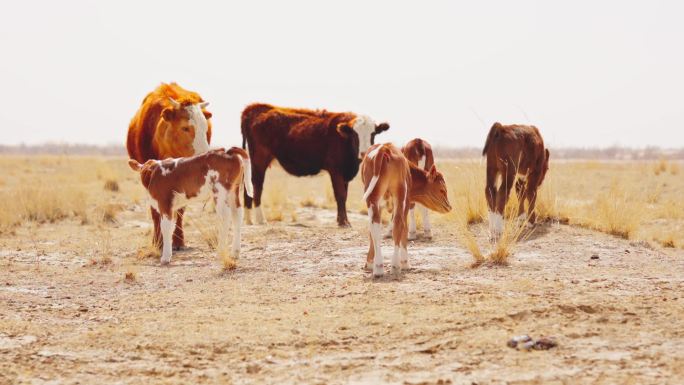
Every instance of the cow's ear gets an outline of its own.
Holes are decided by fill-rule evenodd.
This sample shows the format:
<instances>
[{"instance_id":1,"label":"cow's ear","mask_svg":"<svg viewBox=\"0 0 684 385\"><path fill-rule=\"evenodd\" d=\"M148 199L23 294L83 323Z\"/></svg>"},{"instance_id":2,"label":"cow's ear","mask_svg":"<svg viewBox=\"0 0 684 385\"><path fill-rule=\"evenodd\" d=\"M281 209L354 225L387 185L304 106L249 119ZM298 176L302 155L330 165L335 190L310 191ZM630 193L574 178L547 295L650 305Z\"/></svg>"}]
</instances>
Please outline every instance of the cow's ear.
<instances>
[{"instance_id":1,"label":"cow's ear","mask_svg":"<svg viewBox=\"0 0 684 385\"><path fill-rule=\"evenodd\" d=\"M176 111L172 108L165 108L162 112L162 119L168 122L173 121L176 115Z\"/></svg>"},{"instance_id":2,"label":"cow's ear","mask_svg":"<svg viewBox=\"0 0 684 385\"><path fill-rule=\"evenodd\" d=\"M202 110L202 112L206 119L210 119L213 116L211 112L204 110Z\"/></svg>"},{"instance_id":3,"label":"cow's ear","mask_svg":"<svg viewBox=\"0 0 684 385\"><path fill-rule=\"evenodd\" d=\"M434 182L437 176L437 171L435 165L434 166L433 164L428 173L428 181L432 183L433 182Z\"/></svg>"},{"instance_id":4,"label":"cow's ear","mask_svg":"<svg viewBox=\"0 0 684 385\"><path fill-rule=\"evenodd\" d=\"M339 123L337 126L337 132L344 138L346 138L353 133L353 128L347 123Z\"/></svg>"},{"instance_id":5,"label":"cow's ear","mask_svg":"<svg viewBox=\"0 0 684 385\"><path fill-rule=\"evenodd\" d=\"M388 123L384 122L379 124L378 124L375 129L375 133L380 133L389 129L390 127Z\"/></svg>"},{"instance_id":6,"label":"cow's ear","mask_svg":"<svg viewBox=\"0 0 684 385\"><path fill-rule=\"evenodd\" d=\"M139 171L142 169L142 165L140 163L133 159L129 159L128 163L130 168L134 171Z\"/></svg>"}]
</instances>

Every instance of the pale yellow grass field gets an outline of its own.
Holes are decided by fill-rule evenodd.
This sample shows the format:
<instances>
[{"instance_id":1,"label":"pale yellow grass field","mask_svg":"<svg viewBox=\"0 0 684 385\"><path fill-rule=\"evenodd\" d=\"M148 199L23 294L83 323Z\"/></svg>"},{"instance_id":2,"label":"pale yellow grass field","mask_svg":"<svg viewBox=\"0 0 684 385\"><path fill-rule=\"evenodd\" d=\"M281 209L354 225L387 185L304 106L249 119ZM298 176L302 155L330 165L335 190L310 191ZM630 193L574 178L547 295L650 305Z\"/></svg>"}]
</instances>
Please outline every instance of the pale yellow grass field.
<instances>
[{"instance_id":1,"label":"pale yellow grass field","mask_svg":"<svg viewBox=\"0 0 684 385\"><path fill-rule=\"evenodd\" d=\"M655 242L667 247L684 248L684 179L680 173L681 164L662 160L657 162L622 162L562 161L552 162L548 176L539 193L537 212L541 221L552 221L585 227L629 239ZM128 169L122 159L114 158L45 156L41 157L0 157L0 169L6 170L0 180L0 231L8 231L24 222L52 222L70 217L86 222L114 222L119 211L128 203L146 203L145 193L139 185L137 175ZM295 179L289 176L275 163L269 170L263 199L268 221L297 222L296 211L299 207L335 209L335 201L327 174ZM470 224L486 221L487 209L484 194L484 161L438 161L439 170L445 175L454 211L446 216L435 216L437 223L450 224L463 230L462 221ZM361 199L363 190L358 177L349 185L348 211L366 214L366 209ZM516 208L516 197L512 194L511 207Z\"/></svg>"}]
</instances>

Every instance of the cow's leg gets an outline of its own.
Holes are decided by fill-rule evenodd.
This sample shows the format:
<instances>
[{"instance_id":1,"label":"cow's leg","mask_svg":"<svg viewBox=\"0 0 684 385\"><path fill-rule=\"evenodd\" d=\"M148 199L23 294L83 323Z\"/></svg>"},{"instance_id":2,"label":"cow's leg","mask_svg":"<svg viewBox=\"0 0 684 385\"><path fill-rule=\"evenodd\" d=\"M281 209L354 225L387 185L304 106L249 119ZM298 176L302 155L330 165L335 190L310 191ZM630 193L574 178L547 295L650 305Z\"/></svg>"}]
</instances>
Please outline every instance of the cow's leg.
<instances>
[{"instance_id":1,"label":"cow's leg","mask_svg":"<svg viewBox=\"0 0 684 385\"><path fill-rule=\"evenodd\" d=\"M245 188L244 195L244 199L246 211L245 212L245 220L246 224L250 225L252 224L251 215L251 211L253 203L253 198L247 195L246 189Z\"/></svg>"},{"instance_id":2,"label":"cow's leg","mask_svg":"<svg viewBox=\"0 0 684 385\"><path fill-rule=\"evenodd\" d=\"M180 250L185 247L184 239L183 222L183 217L185 209L186 208L182 208L176 211L176 223L173 236L173 250Z\"/></svg>"},{"instance_id":3,"label":"cow's leg","mask_svg":"<svg viewBox=\"0 0 684 385\"><path fill-rule=\"evenodd\" d=\"M217 247L220 254L228 251L228 244L227 240L228 234L229 224L231 220L230 215L227 192L223 185L217 184L217 195L215 199L216 205L216 212L219 224L218 223ZM233 218L234 221L237 218Z\"/></svg>"},{"instance_id":4,"label":"cow's leg","mask_svg":"<svg viewBox=\"0 0 684 385\"><path fill-rule=\"evenodd\" d=\"M261 202L262 195L265 178L266 167L257 167L253 166L252 171L253 172L252 177L254 192L254 209L256 213L255 223L259 225L266 224L266 220L263 211L262 207ZM250 218L251 216L248 211L247 217ZM256 163L252 163L253 165Z\"/></svg>"},{"instance_id":5,"label":"cow's leg","mask_svg":"<svg viewBox=\"0 0 684 385\"><path fill-rule=\"evenodd\" d=\"M416 239L417 235L416 233L417 231L417 227L415 209L415 204L412 204L409 210L408 221L409 221L408 234L408 240L412 240Z\"/></svg>"},{"instance_id":6,"label":"cow's leg","mask_svg":"<svg viewBox=\"0 0 684 385\"><path fill-rule=\"evenodd\" d=\"M336 172L331 172L330 175L337 205L337 218L338 226L343 227L351 227L347 217L346 206L347 190L348 182L345 181L342 175ZM374 206L378 206L377 204Z\"/></svg>"},{"instance_id":7,"label":"cow's leg","mask_svg":"<svg viewBox=\"0 0 684 385\"><path fill-rule=\"evenodd\" d=\"M370 239L366 262L364 268L367 271L371 271L374 269L372 268L374 257L374 250L375 252L373 237L371 232L369 230L369 239Z\"/></svg>"},{"instance_id":8,"label":"cow's leg","mask_svg":"<svg viewBox=\"0 0 684 385\"><path fill-rule=\"evenodd\" d=\"M527 181L526 177L519 177L515 184L516 194L518 198L519 204L518 215L518 219L525 220L525 213L524 206L526 197Z\"/></svg>"},{"instance_id":9,"label":"cow's leg","mask_svg":"<svg viewBox=\"0 0 684 385\"><path fill-rule=\"evenodd\" d=\"M410 266L408 261L407 246L408 245L409 229L407 223L408 216L408 212L409 208L405 206L402 211L397 210L397 215L401 215L403 219L402 221L402 230L400 234L399 246L400 246L399 252L400 254L400 265L401 269L408 269ZM407 196L409 191L406 191ZM403 201L406 202L407 200Z\"/></svg>"},{"instance_id":10,"label":"cow's leg","mask_svg":"<svg viewBox=\"0 0 684 385\"><path fill-rule=\"evenodd\" d=\"M235 198L229 200L229 204L231 211L231 215L233 218L233 236L232 253L233 257L237 259L240 255L241 233L241 228L243 217L243 209L240 205L239 199L239 189L236 189L232 196Z\"/></svg>"},{"instance_id":11,"label":"cow's leg","mask_svg":"<svg viewBox=\"0 0 684 385\"><path fill-rule=\"evenodd\" d=\"M384 275L384 270L382 253L381 248L381 214L379 206L376 202L375 204L370 204L368 210L370 232L373 259L373 264L372 268L374 277L380 277ZM371 254L369 251L369 257Z\"/></svg>"},{"instance_id":12,"label":"cow's leg","mask_svg":"<svg viewBox=\"0 0 684 385\"><path fill-rule=\"evenodd\" d=\"M150 209L153 222L153 246L160 248L162 247L160 227L160 215L157 209L151 206Z\"/></svg>"},{"instance_id":13,"label":"cow's leg","mask_svg":"<svg viewBox=\"0 0 684 385\"><path fill-rule=\"evenodd\" d=\"M526 193L526 195L528 202L528 219L530 224L534 224L537 216L535 211L536 205L537 194L539 186L538 187L539 181L538 183L539 178L535 173L529 177Z\"/></svg>"},{"instance_id":14,"label":"cow's leg","mask_svg":"<svg viewBox=\"0 0 684 385\"><path fill-rule=\"evenodd\" d=\"M494 161L488 158L487 162L485 194L489 211L488 216L489 222L490 238L495 239L498 237L498 230L503 222L502 216L496 210L496 201L498 190L497 192L496 180L498 175L498 171Z\"/></svg>"},{"instance_id":15,"label":"cow's leg","mask_svg":"<svg viewBox=\"0 0 684 385\"><path fill-rule=\"evenodd\" d=\"M431 239L432 237L430 219L429 221L428 210L425 206L420 205L421 214L423 223L423 227L424 237Z\"/></svg>"},{"instance_id":16,"label":"cow's leg","mask_svg":"<svg viewBox=\"0 0 684 385\"><path fill-rule=\"evenodd\" d=\"M161 261L160 261L162 265L169 264L172 254L172 242L173 233L175 225L173 219L173 213L170 209L168 210L162 210L161 214L160 227L162 238L163 245L162 248Z\"/></svg>"},{"instance_id":17,"label":"cow's leg","mask_svg":"<svg viewBox=\"0 0 684 385\"><path fill-rule=\"evenodd\" d=\"M387 194L385 194L384 200L384 204L390 217L388 221L387 228L385 233L384 238L388 239L392 239L393 223L394 208L393 206L391 197Z\"/></svg>"},{"instance_id":18,"label":"cow's leg","mask_svg":"<svg viewBox=\"0 0 684 385\"><path fill-rule=\"evenodd\" d=\"M402 247L404 238L408 238L408 229L407 225L409 208L407 202L407 197L408 191L404 189L398 192L395 201L395 209L393 235L394 247L394 252L391 263L391 270L393 274L397 274L401 272L401 259L403 254Z\"/></svg>"},{"instance_id":19,"label":"cow's leg","mask_svg":"<svg viewBox=\"0 0 684 385\"><path fill-rule=\"evenodd\" d=\"M498 188L496 200L496 209L495 214L497 222L494 231L495 238L497 238L503 233L504 223L503 215L515 180L515 170L511 169L507 169L505 174L503 176L501 184Z\"/></svg>"}]
</instances>

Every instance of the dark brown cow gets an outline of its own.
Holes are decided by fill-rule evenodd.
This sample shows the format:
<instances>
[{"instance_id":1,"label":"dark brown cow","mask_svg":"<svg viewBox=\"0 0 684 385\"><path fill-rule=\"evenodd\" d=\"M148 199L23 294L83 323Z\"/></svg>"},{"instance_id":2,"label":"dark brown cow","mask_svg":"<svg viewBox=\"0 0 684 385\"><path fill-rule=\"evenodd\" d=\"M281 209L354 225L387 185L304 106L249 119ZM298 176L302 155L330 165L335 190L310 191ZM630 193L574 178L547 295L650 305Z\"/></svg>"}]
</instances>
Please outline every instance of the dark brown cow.
<instances>
[{"instance_id":1,"label":"dark brown cow","mask_svg":"<svg viewBox=\"0 0 684 385\"><path fill-rule=\"evenodd\" d=\"M183 207L187 200L209 192L213 193L216 204L216 210L220 220L219 235L219 244L224 245L227 228L232 218L234 228L232 250L232 255L237 258L240 250L240 229L243 214L239 199L240 186L244 184L246 194L253 194L249 176L249 159L247 153L242 149L234 147L226 151L222 149L212 150L193 157L161 160L149 160L142 165L136 159L129 159L129 166L140 174L142 183L147 190L155 208L161 215L161 226L162 247L161 264L169 264L172 252L172 236L174 227L173 214L179 207Z\"/></svg>"},{"instance_id":2,"label":"dark brown cow","mask_svg":"<svg viewBox=\"0 0 684 385\"><path fill-rule=\"evenodd\" d=\"M493 238L498 238L503 230L503 213L514 183L520 202L518 216L524 216L524 201L529 201L528 218L530 223L534 223L536 216L534 212L538 188L542 183L548 170L549 152L545 147L543 139L539 131L535 126L521 125L503 125L497 122L490 129L482 154L487 157L487 172L485 193L489 209L490 232ZM501 180L500 185L496 186L499 175ZM515 183L515 176L519 174L519 179Z\"/></svg>"},{"instance_id":3,"label":"dark brown cow","mask_svg":"<svg viewBox=\"0 0 684 385\"><path fill-rule=\"evenodd\" d=\"M391 263L392 273L398 273L403 268L409 268L407 251L408 237L407 217L410 204L417 202L431 209L441 213L445 213L451 210L444 178L436 169L434 165L428 171L424 171L408 161L398 148L390 144L378 144L370 147L362 163L362 178L365 192L363 197L368 209L368 213L370 224L370 244L366 262L366 269L372 269L374 277L378 277L384 275L383 258L381 252L381 234L380 211L382 199L389 197L394 208L392 237L394 241L394 252Z\"/></svg>"},{"instance_id":4,"label":"dark brown cow","mask_svg":"<svg viewBox=\"0 0 684 385\"><path fill-rule=\"evenodd\" d=\"M261 202L266 169L275 158L288 173L297 176L317 175L321 170L326 170L330 175L338 210L337 221L339 226L349 226L346 210L348 182L357 175L359 167L359 153L363 154L373 142L375 135L390 128L387 123L376 124L369 117L352 113L338 113L321 110L312 111L304 109L282 108L264 104L253 104L246 107L242 114L241 126L243 138L243 149L246 144L252 163L252 179L254 187L254 202L257 224L265 224ZM252 198L245 197L245 204L247 208L247 222L251 223Z\"/></svg>"}]
</instances>

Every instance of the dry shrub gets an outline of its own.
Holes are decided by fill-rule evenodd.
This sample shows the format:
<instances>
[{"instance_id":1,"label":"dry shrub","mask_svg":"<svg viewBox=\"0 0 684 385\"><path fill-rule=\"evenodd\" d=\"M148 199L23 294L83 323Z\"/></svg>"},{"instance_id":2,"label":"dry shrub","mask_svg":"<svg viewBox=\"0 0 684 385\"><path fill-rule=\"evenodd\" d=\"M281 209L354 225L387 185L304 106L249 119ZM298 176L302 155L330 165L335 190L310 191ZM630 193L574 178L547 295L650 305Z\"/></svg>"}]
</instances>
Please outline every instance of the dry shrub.
<instances>
[{"instance_id":1,"label":"dry shrub","mask_svg":"<svg viewBox=\"0 0 684 385\"><path fill-rule=\"evenodd\" d=\"M67 218L72 216L80 218L87 222L86 205L87 201L84 192L77 189L72 186L59 186L55 187L41 186L22 186L17 189L15 198L13 200L14 208L20 215L22 220L40 222L53 222Z\"/></svg>"},{"instance_id":2,"label":"dry shrub","mask_svg":"<svg viewBox=\"0 0 684 385\"><path fill-rule=\"evenodd\" d=\"M479 266L485 262L485 257L482 252L473 233L471 231L468 225L466 217L462 214L459 218L458 214L454 220L457 231L456 233L458 242L469 251L474 258L473 267Z\"/></svg>"},{"instance_id":3,"label":"dry shrub","mask_svg":"<svg viewBox=\"0 0 684 385\"><path fill-rule=\"evenodd\" d=\"M655 175L659 175L662 173L666 172L667 168L667 163L664 159L660 159L659 161L654 164L653 169Z\"/></svg>"},{"instance_id":4,"label":"dry shrub","mask_svg":"<svg viewBox=\"0 0 684 385\"><path fill-rule=\"evenodd\" d=\"M315 208L319 207L316 203L313 198L309 197L307 197L301 201L300 204L302 207L311 208Z\"/></svg>"},{"instance_id":5,"label":"dry shrub","mask_svg":"<svg viewBox=\"0 0 684 385\"><path fill-rule=\"evenodd\" d=\"M491 263L497 265L507 265L508 259L513 253L516 246L527 228L527 220L522 220L510 217L510 214L505 221L503 231L488 258ZM506 211L509 212L510 205L508 205ZM515 212L517 215L517 207Z\"/></svg>"},{"instance_id":6,"label":"dry shrub","mask_svg":"<svg viewBox=\"0 0 684 385\"><path fill-rule=\"evenodd\" d=\"M222 268L224 272L230 271L236 269L237 265L237 263L236 259L227 252L227 250L223 250L219 252L219 256L221 259Z\"/></svg>"},{"instance_id":7,"label":"dry shrub","mask_svg":"<svg viewBox=\"0 0 684 385\"><path fill-rule=\"evenodd\" d=\"M131 267L133 266L129 266L127 270L127 271L124 272L124 281L128 283L132 283L136 281L138 276L137 271L136 271Z\"/></svg>"},{"instance_id":8,"label":"dry shrub","mask_svg":"<svg viewBox=\"0 0 684 385\"><path fill-rule=\"evenodd\" d=\"M116 215L124 209L123 205L119 204L106 204L96 209L96 215L99 220L104 223L116 223Z\"/></svg>"},{"instance_id":9,"label":"dry shrub","mask_svg":"<svg viewBox=\"0 0 684 385\"><path fill-rule=\"evenodd\" d=\"M466 223L470 224L483 222L487 212L487 206L484 191L484 182L485 176L481 165L474 162L468 162L457 166L450 164L439 164L440 171L444 173L450 184L451 201L453 202L454 209L463 212ZM449 178L450 174L458 177L456 178ZM461 217L456 220L461 220Z\"/></svg>"},{"instance_id":10,"label":"dry shrub","mask_svg":"<svg viewBox=\"0 0 684 385\"><path fill-rule=\"evenodd\" d=\"M601 231L627 239L630 239L640 227L640 222L644 212L644 203L637 198L626 192L624 188L616 182L613 183L608 191L600 193L591 206L587 208L589 212L586 218L589 225L595 229Z\"/></svg>"},{"instance_id":11,"label":"dry shrub","mask_svg":"<svg viewBox=\"0 0 684 385\"><path fill-rule=\"evenodd\" d=\"M140 242L136 256L139 260L150 259L158 259L161 257L160 246L153 242L152 233L153 232L149 231L140 238Z\"/></svg>"},{"instance_id":12,"label":"dry shrub","mask_svg":"<svg viewBox=\"0 0 684 385\"><path fill-rule=\"evenodd\" d=\"M678 175L680 171L680 166L678 163L674 162L673 161L670 165L670 170L669 170L671 175Z\"/></svg>"},{"instance_id":13,"label":"dry shrub","mask_svg":"<svg viewBox=\"0 0 684 385\"><path fill-rule=\"evenodd\" d=\"M109 179L105 181L104 188L105 190L113 192L118 192L120 188L119 189L119 185L117 181L112 179Z\"/></svg>"}]
</instances>

